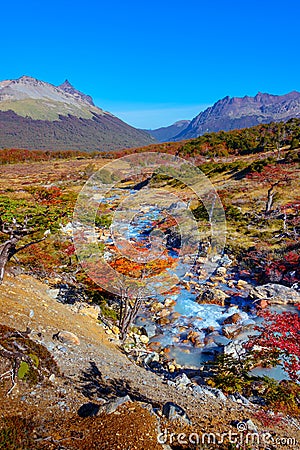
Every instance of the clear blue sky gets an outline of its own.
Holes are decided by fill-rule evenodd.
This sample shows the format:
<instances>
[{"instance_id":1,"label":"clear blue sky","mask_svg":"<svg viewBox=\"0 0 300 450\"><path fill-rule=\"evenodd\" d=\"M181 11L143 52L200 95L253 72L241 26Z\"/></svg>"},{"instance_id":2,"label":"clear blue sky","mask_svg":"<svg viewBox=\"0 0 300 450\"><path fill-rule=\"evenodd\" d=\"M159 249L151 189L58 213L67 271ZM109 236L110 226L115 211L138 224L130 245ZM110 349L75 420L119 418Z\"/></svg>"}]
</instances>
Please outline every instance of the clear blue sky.
<instances>
[{"instance_id":1,"label":"clear blue sky","mask_svg":"<svg viewBox=\"0 0 300 450\"><path fill-rule=\"evenodd\" d=\"M300 35L299 30L300 0L214 0L209 1L197 0L130 0L56 1L16 0L12 2L3 1L0 6L1 24L0 79L16 78L25 74L56 84L61 83L66 77L77 88L93 96L97 105L116 114L134 126L154 128L167 125L179 119L192 118L202 109L227 95L234 96L255 95L258 91L280 94L300 89Z\"/></svg>"}]
</instances>

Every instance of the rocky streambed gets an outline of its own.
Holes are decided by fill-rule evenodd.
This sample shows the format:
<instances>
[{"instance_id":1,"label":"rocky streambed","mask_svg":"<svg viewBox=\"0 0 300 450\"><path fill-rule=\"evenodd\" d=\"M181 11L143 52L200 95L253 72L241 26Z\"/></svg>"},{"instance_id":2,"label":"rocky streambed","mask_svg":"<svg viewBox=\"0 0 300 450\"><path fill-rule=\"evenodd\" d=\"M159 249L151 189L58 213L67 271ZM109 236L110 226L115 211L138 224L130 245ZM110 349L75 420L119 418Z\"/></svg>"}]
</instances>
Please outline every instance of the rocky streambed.
<instances>
[{"instance_id":1,"label":"rocky streambed","mask_svg":"<svg viewBox=\"0 0 300 450\"><path fill-rule=\"evenodd\" d=\"M208 276L205 264L209 241L201 242L198 254L187 255L183 258L179 258L180 248L180 233L165 214L165 209L155 203L144 205L136 205L136 211L130 212L130 219L126 220L126 211L121 212L122 220L108 229L98 229L98 238L105 246L104 258L109 262L114 260L121 250L115 245L115 239L126 241L133 245L138 244L139 248L151 249L151 237L153 230L157 229L164 234L167 256L178 262L167 270L171 276L177 275L178 283L162 294L160 289L145 302L135 322L136 331L131 334L133 340L127 344L128 353L139 343L147 346L146 354L159 354L160 358L153 357L155 363L162 357L171 372L181 367L197 369L206 361L215 358L218 353L236 354L237 349L246 340L248 335L255 333L254 326L262 320L257 316L257 310L269 306L282 310L293 309L292 305L300 303L300 293L293 289L278 285L269 285L257 287L248 273L241 273L232 256L224 254L220 255L214 261L216 269L212 275ZM117 190L105 199L106 205L117 205L123 195ZM170 215L176 205L169 207Z\"/></svg>"}]
</instances>

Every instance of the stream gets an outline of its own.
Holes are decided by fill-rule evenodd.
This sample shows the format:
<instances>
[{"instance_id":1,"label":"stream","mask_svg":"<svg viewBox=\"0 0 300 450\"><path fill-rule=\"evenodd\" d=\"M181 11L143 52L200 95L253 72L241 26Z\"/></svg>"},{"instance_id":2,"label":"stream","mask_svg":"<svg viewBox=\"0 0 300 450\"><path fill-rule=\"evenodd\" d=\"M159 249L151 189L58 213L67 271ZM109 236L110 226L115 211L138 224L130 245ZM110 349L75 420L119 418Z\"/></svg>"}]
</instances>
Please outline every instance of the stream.
<instances>
[{"instance_id":1,"label":"stream","mask_svg":"<svg viewBox=\"0 0 300 450\"><path fill-rule=\"evenodd\" d=\"M191 271L189 258L178 259L178 237L171 236L170 229L164 229L164 243L167 247L167 257L177 260L177 264L167 269L170 275L178 277L177 284L165 294L160 293L158 288L156 295L142 307L134 324L145 329L149 338L149 349L155 351L164 351L167 358L186 368L198 369L205 361L213 359L219 353L225 353L234 343L238 344L246 340L248 335L256 333L252 328L262 320L256 316L257 311L252 301L248 299L250 289L254 286L254 282L246 275L241 279L230 255L223 254L217 262L217 271L208 280L201 270L201 261L206 257L200 254ZM114 259L122 249L119 244L124 241L133 246L138 245L139 249L151 250L153 231L157 228L157 224L162 224L167 220L164 209L155 204L141 205L129 214L131 220L126 220L126 205L120 207L120 201L124 196L124 190L116 189L101 202L108 206L117 205L122 216L115 215L113 225L108 229L99 230L98 238L105 246L104 258L108 262ZM279 380L287 377L280 367L270 369L255 369L255 375L267 375ZM133 195L137 192L127 188L126 194ZM214 299L216 291L220 298ZM165 237L169 233L169 242ZM296 310L292 306L288 310Z\"/></svg>"}]
</instances>

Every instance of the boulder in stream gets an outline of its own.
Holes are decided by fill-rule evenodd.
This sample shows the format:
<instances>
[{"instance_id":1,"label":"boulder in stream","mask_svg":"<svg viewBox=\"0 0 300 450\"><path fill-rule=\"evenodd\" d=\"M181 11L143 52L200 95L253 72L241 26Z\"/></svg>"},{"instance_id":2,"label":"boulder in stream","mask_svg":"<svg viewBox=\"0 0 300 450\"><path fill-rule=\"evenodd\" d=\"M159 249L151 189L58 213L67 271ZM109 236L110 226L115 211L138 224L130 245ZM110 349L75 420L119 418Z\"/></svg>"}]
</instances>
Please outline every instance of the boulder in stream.
<instances>
[{"instance_id":1,"label":"boulder in stream","mask_svg":"<svg viewBox=\"0 0 300 450\"><path fill-rule=\"evenodd\" d=\"M226 299L230 297L229 296L219 289L208 289L204 291L196 298L197 303L202 304L215 304L223 307L225 304Z\"/></svg>"},{"instance_id":2,"label":"boulder in stream","mask_svg":"<svg viewBox=\"0 0 300 450\"><path fill-rule=\"evenodd\" d=\"M291 304L300 304L300 293L294 289L287 287L283 285L273 283L269 283L264 285L255 287L250 291L249 296L254 300L266 300L270 304L280 304L284 305Z\"/></svg>"}]
</instances>

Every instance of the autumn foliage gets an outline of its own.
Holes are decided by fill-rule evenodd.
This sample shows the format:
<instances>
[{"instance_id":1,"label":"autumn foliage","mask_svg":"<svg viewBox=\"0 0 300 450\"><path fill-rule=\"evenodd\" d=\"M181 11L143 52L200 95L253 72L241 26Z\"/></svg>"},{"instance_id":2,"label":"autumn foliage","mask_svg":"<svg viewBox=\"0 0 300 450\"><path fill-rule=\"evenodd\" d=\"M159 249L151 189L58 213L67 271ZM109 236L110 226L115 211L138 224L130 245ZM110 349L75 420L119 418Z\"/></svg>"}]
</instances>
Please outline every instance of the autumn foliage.
<instances>
[{"instance_id":1,"label":"autumn foliage","mask_svg":"<svg viewBox=\"0 0 300 450\"><path fill-rule=\"evenodd\" d=\"M298 381L300 378L300 318L298 314L289 312L277 313L271 313L269 310L259 313L264 320L262 325L255 328L259 332L259 336L252 336L245 346L249 350L253 350L259 359L265 366L277 364L280 360L285 370L293 381Z\"/></svg>"},{"instance_id":2,"label":"autumn foliage","mask_svg":"<svg viewBox=\"0 0 300 450\"><path fill-rule=\"evenodd\" d=\"M111 263L111 266L118 272L125 275L130 276L134 278L141 278L144 274L146 278L148 274L149 277L161 274L166 269L171 267L177 263L175 259L170 257L166 257L163 259L157 259L153 261L143 264L132 261L124 257L119 257Z\"/></svg>"}]
</instances>

